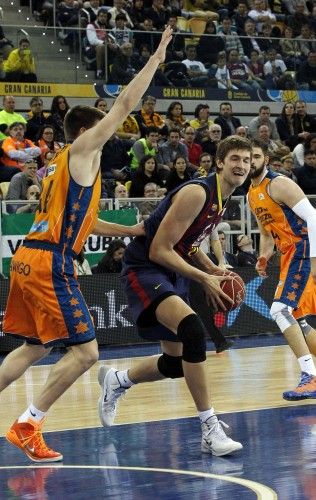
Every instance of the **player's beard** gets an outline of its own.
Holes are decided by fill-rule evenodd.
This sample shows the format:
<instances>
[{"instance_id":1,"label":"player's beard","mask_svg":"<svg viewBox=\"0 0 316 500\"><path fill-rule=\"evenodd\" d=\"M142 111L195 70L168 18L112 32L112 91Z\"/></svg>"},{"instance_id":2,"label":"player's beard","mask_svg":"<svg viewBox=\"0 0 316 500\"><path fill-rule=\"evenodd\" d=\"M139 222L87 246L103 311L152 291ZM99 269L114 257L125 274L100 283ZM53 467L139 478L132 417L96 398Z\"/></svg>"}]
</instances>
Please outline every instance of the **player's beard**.
<instances>
[{"instance_id":1,"label":"player's beard","mask_svg":"<svg viewBox=\"0 0 316 500\"><path fill-rule=\"evenodd\" d=\"M253 170L251 169L250 168L249 177L251 179L255 179L261 176L264 171L266 167L266 164L263 162L262 166Z\"/></svg>"}]
</instances>

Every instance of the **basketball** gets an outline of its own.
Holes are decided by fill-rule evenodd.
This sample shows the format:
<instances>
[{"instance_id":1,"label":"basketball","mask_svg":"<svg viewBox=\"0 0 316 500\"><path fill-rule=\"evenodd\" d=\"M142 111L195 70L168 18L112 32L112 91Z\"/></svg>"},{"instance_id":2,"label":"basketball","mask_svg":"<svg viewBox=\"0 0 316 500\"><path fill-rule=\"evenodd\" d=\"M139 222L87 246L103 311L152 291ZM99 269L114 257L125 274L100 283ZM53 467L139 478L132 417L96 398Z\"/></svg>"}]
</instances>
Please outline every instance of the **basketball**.
<instances>
[{"instance_id":1,"label":"basketball","mask_svg":"<svg viewBox=\"0 0 316 500\"><path fill-rule=\"evenodd\" d=\"M223 292L233 300L233 305L224 299L222 299L227 311L231 311L235 309L241 305L244 299L246 291L245 284L242 278L236 273L232 271L227 270L222 272L216 272L217 275L233 276L233 280L225 280L221 282L221 288Z\"/></svg>"}]
</instances>

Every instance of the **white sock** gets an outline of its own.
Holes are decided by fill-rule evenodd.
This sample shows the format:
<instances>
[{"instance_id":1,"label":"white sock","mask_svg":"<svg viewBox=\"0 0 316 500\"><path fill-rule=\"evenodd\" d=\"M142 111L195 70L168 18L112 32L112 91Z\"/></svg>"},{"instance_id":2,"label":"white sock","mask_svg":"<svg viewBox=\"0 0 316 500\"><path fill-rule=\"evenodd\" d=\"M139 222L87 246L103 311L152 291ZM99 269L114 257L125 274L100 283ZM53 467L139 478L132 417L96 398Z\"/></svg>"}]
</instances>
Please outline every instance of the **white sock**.
<instances>
[{"instance_id":1,"label":"white sock","mask_svg":"<svg viewBox=\"0 0 316 500\"><path fill-rule=\"evenodd\" d=\"M31 404L25 412L18 418L18 422L26 422L30 419L38 421L42 420L45 417L46 413L41 411L36 408L35 408L33 404Z\"/></svg>"},{"instance_id":2,"label":"white sock","mask_svg":"<svg viewBox=\"0 0 316 500\"><path fill-rule=\"evenodd\" d=\"M200 412L199 411L199 416L201 423L203 423L207 421L210 417L215 416L214 408L213 407L208 410Z\"/></svg>"},{"instance_id":3,"label":"white sock","mask_svg":"<svg viewBox=\"0 0 316 500\"><path fill-rule=\"evenodd\" d=\"M135 384L129 379L128 374L128 370L121 370L116 372L116 375L121 386L121 387L126 388L130 388L130 387Z\"/></svg>"},{"instance_id":4,"label":"white sock","mask_svg":"<svg viewBox=\"0 0 316 500\"><path fill-rule=\"evenodd\" d=\"M316 375L316 369L313 360L312 356L309 354L298 358L298 361L302 372L305 372L312 375Z\"/></svg>"}]
</instances>

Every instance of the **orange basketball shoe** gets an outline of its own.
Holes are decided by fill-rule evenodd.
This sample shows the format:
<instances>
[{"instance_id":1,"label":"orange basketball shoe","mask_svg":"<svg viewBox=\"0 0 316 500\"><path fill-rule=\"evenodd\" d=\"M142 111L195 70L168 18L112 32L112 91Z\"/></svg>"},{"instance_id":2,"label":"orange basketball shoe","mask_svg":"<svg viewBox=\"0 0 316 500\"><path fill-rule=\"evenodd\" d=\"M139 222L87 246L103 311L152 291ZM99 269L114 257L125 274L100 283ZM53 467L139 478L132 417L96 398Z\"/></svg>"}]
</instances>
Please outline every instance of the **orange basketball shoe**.
<instances>
[{"instance_id":1,"label":"orange basketball shoe","mask_svg":"<svg viewBox=\"0 0 316 500\"><path fill-rule=\"evenodd\" d=\"M16 420L7 433L6 438L9 442L19 448L34 462L54 462L63 460L63 455L49 448L46 444L42 435L41 429L43 421L38 422L30 418L29 418L27 422L19 422Z\"/></svg>"}]
</instances>

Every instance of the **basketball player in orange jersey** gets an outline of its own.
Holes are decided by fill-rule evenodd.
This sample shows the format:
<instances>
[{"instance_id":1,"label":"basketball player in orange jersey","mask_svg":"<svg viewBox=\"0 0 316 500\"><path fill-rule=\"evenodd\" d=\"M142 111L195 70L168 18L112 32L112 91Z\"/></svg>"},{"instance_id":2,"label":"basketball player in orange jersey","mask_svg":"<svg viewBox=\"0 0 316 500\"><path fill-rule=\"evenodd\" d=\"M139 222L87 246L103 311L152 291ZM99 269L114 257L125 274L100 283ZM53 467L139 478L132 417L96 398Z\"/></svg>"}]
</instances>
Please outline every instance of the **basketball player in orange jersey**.
<instances>
[{"instance_id":1,"label":"basketball player in orange jersey","mask_svg":"<svg viewBox=\"0 0 316 500\"><path fill-rule=\"evenodd\" d=\"M316 212L298 185L290 179L267 169L269 161L267 147L259 141L253 141L251 173L251 184L248 194L248 201L251 209L257 220L260 231L260 248L256 268L259 275L266 276L266 268L268 260L272 256L275 244L281 253L280 278L270 311L272 317L280 329L296 357L301 369L301 377L298 387L293 390L284 392L282 397L287 400L298 400L312 398L316 398L316 371L311 353L316 355L316 331L307 323L305 316L316 314Z\"/></svg>"},{"instance_id":2,"label":"basketball player in orange jersey","mask_svg":"<svg viewBox=\"0 0 316 500\"><path fill-rule=\"evenodd\" d=\"M230 197L237 186L241 186L249 174L251 159L251 143L246 139L231 135L221 142L217 150L217 173L189 181L176 188L165 197L145 222L145 235L134 239L127 247L123 259L122 280L128 303L141 337L161 342L162 356L150 357L128 370L118 370L102 365L99 371L99 381L102 391L99 401L99 416L104 427L112 425L115 417L117 401L133 384L170 378L184 378L193 398L200 421L202 433L201 451L218 456L227 455L242 449L242 444L227 436L212 407L206 365L206 355L205 328L200 318L189 305L188 295L190 279L201 285L214 310L224 309L222 299L227 297L220 288L220 282L228 278L213 275L218 269L200 248L201 242L212 233L220 221Z\"/></svg>"},{"instance_id":3,"label":"basketball player in orange jersey","mask_svg":"<svg viewBox=\"0 0 316 500\"><path fill-rule=\"evenodd\" d=\"M12 259L10 289L3 325L4 332L25 338L25 343L6 357L0 369L0 391L23 374L28 367L48 354L54 341L62 341L68 348L67 354L53 366L42 391L28 408L13 424L6 435L7 440L22 450L34 462L49 462L63 460L62 454L49 448L44 441L41 431L44 418L51 405L85 372L98 360L98 350L93 323L87 307L81 294L74 271L73 259L81 250L88 235L92 232L99 235L132 236L144 234L141 226L127 227L108 223L97 219L98 206L101 192L100 165L100 153L103 146L134 108L151 81L160 63L164 62L166 49L172 37L172 30L168 26L163 34L158 48L141 71L119 96L106 116L99 110L85 106L76 106L66 114L64 127L68 144L56 155L47 168L35 221L23 244Z\"/></svg>"}]
</instances>

